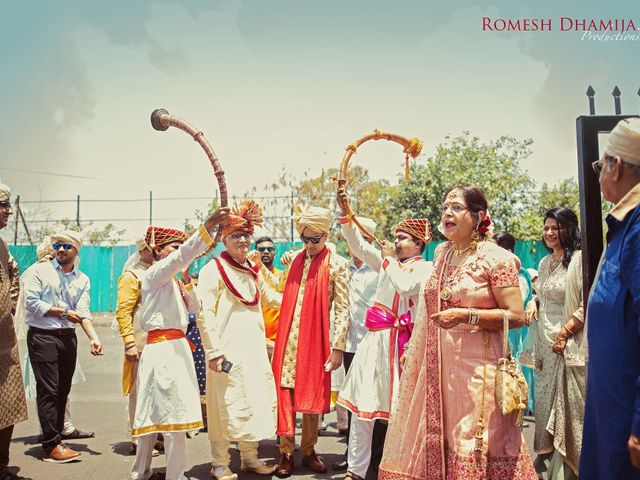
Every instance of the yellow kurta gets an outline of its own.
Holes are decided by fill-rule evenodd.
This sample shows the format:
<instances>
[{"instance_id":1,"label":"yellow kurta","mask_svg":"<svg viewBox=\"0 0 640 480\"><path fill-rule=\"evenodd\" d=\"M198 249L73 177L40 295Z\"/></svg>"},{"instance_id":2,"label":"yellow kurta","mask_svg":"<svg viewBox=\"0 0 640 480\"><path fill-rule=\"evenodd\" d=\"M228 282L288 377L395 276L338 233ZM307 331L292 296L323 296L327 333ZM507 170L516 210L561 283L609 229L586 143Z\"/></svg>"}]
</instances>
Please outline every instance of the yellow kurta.
<instances>
[{"instance_id":1,"label":"yellow kurta","mask_svg":"<svg viewBox=\"0 0 640 480\"><path fill-rule=\"evenodd\" d=\"M254 307L247 306L234 296L226 286L215 262L211 261L200 270L198 296L202 302L203 314L199 327L207 360L224 355L233 365L229 373L219 373L207 368L207 400L209 437L211 441L226 440L256 441L274 436L276 429L276 400L275 383L265 344L265 329L261 310L261 306L280 307L281 295L266 286L259 275L260 303ZM221 257L223 267L232 284L245 300L252 300L256 293L256 286L252 276L248 272L234 268Z\"/></svg>"},{"instance_id":2,"label":"yellow kurta","mask_svg":"<svg viewBox=\"0 0 640 480\"><path fill-rule=\"evenodd\" d=\"M141 283L147 270L149 265L141 261L132 268L123 272L118 281L116 315L116 319L121 337L125 346L133 342L135 343L138 350L141 354L146 342L146 333L140 326L140 298ZM135 373L137 368L137 364L133 362L127 361L125 356L123 366L122 389L124 396L129 394L135 382Z\"/></svg>"},{"instance_id":3,"label":"yellow kurta","mask_svg":"<svg viewBox=\"0 0 640 480\"><path fill-rule=\"evenodd\" d=\"M349 316L349 308L348 287L350 275L348 261L339 255L331 253L330 260L329 303L329 308L333 310L333 334L332 349L345 351ZM299 328L300 324L300 316L307 278L312 258L306 255L291 328L287 342L284 359L281 382L281 386L285 388L295 388L295 375ZM284 288L290 269L288 268L278 282L279 287ZM261 272L266 273L264 266Z\"/></svg>"}]
</instances>

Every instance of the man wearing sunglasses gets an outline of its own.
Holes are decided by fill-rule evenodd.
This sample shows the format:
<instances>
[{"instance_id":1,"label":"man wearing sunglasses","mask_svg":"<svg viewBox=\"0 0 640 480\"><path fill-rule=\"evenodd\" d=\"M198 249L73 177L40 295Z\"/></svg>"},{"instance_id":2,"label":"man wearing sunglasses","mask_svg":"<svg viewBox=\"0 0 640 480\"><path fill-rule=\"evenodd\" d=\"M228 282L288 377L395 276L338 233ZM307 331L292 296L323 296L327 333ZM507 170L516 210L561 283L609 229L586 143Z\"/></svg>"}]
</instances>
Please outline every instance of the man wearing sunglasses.
<instances>
[{"instance_id":1,"label":"man wearing sunglasses","mask_svg":"<svg viewBox=\"0 0 640 480\"><path fill-rule=\"evenodd\" d=\"M270 279L275 278L278 282L284 271L276 268L274 264L275 256L275 247L271 238L266 236L258 238L255 242L255 246L260 255L260 259L262 264L273 276L267 276L261 273L263 280L273 289L277 290L278 286L276 283L272 283ZM265 328L265 334L269 359L272 359L280 312L280 308L274 308L263 305L262 310Z\"/></svg>"},{"instance_id":2,"label":"man wearing sunglasses","mask_svg":"<svg viewBox=\"0 0 640 480\"><path fill-rule=\"evenodd\" d=\"M261 306L279 308L282 296L267 286L258 272L259 268L254 261L258 255L248 256L254 227L262 225L262 209L256 202L246 201L233 208L222 230L222 238L225 250L201 269L197 293L202 303L203 321L200 330L208 363L206 389L212 461L211 476L218 480L237 480L237 474L231 471L229 451L231 441L238 442L241 460L241 470L264 475L272 475L276 467L266 465L258 456L258 441L274 437L276 423L276 399L275 384L267 352Z\"/></svg>"},{"instance_id":3,"label":"man wearing sunglasses","mask_svg":"<svg viewBox=\"0 0 640 480\"><path fill-rule=\"evenodd\" d=\"M374 450L380 453L384 442L384 434L379 435L376 444L372 445L376 420L388 420L397 396L401 371L401 358L408 344L416 315L421 286L430 276L433 270L432 262L426 262L422 256L427 244L431 241L432 235L429 221L425 219L406 219L395 227L395 242L384 241L380 250L365 240L353 221L353 216L349 208L349 197L344 187L337 191L337 202L343 213L338 220L342 227L342 233L352 253L379 274L373 305L366 310L365 324L368 330L357 349L337 402L352 412L348 450L348 477L355 479L365 479ZM376 469L381 458L376 458L373 465Z\"/></svg>"},{"instance_id":4,"label":"man wearing sunglasses","mask_svg":"<svg viewBox=\"0 0 640 480\"><path fill-rule=\"evenodd\" d=\"M74 327L86 320L84 327L91 340L92 354L101 355L102 349L91 323L89 278L77 268L76 261L82 242L79 232L67 230L52 235L51 241L55 257L50 261L37 264L30 268L24 282L26 307L27 311L26 322L28 326L27 344L37 386L37 406L42 433L42 446L46 453L45 462L65 463L76 459L81 455L64 444L64 416L77 358L77 340Z\"/></svg>"},{"instance_id":5,"label":"man wearing sunglasses","mask_svg":"<svg viewBox=\"0 0 640 480\"><path fill-rule=\"evenodd\" d=\"M8 470L10 442L15 424L27 420L27 408L23 386L23 379L20 364L17 340L13 323L13 319L19 292L19 286L18 265L10 254L6 242L0 238L0 359L0 424L0 480L27 480ZM11 191L7 185L0 184L0 230L6 227L12 211L10 199Z\"/></svg>"},{"instance_id":6,"label":"man wearing sunglasses","mask_svg":"<svg viewBox=\"0 0 640 480\"><path fill-rule=\"evenodd\" d=\"M603 198L615 205L606 217L607 227L606 244L589 297L586 325L589 360L587 367L587 383L584 428L579 472L581 480L624 478L626 480L640 480L640 339L638 332L640 324L640 118L628 118L620 121L609 135L603 158L595 163ZM600 211L589 214L600 215Z\"/></svg>"},{"instance_id":7,"label":"man wearing sunglasses","mask_svg":"<svg viewBox=\"0 0 640 480\"><path fill-rule=\"evenodd\" d=\"M341 365L346 342L349 308L349 265L346 259L331 253L325 244L332 221L331 212L327 209L310 206L295 206L293 221L305 248L291 262L279 283L285 285L272 363L278 397L278 434L281 440L280 447L281 459L275 474L281 478L291 476L294 467L293 458L295 439L295 412L303 412L301 448L303 465L313 472L324 473L327 469L322 459L315 454L315 447L318 437L318 415L329 412L331 390L331 372ZM333 307L333 341L330 343L330 327L329 314ZM261 268L265 274L271 275L266 268Z\"/></svg>"}]
</instances>

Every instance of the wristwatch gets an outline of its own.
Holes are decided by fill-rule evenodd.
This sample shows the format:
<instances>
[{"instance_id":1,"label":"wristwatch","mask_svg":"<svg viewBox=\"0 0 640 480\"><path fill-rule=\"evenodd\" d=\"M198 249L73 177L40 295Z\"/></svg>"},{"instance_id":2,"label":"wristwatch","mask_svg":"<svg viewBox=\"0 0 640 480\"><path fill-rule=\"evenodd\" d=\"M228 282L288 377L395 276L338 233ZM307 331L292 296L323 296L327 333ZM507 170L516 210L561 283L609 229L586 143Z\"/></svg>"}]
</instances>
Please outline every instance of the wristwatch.
<instances>
[{"instance_id":1,"label":"wristwatch","mask_svg":"<svg viewBox=\"0 0 640 480\"><path fill-rule=\"evenodd\" d=\"M63 313L60 314L59 318L63 320L68 320L68 310L66 307L63 312Z\"/></svg>"}]
</instances>

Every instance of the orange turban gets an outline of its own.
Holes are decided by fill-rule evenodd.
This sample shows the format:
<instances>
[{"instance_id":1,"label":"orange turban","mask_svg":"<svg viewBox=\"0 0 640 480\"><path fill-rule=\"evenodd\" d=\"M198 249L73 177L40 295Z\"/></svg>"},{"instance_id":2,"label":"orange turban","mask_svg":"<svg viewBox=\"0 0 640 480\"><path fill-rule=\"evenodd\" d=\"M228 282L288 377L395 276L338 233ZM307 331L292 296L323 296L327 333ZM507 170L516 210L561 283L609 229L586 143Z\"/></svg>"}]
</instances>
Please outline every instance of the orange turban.
<instances>
[{"instance_id":1,"label":"orange turban","mask_svg":"<svg viewBox=\"0 0 640 480\"><path fill-rule=\"evenodd\" d=\"M152 248L157 247L161 247L167 244L177 241L183 242L186 241L186 236L184 232L176 229L150 226L147 230L145 237L145 242Z\"/></svg>"},{"instance_id":2,"label":"orange turban","mask_svg":"<svg viewBox=\"0 0 640 480\"><path fill-rule=\"evenodd\" d=\"M263 223L263 211L261 206L253 200L247 200L233 207L225 224L222 231L222 236L225 237L236 231L241 230L250 234L253 234L255 226L261 226Z\"/></svg>"},{"instance_id":3,"label":"orange turban","mask_svg":"<svg viewBox=\"0 0 640 480\"><path fill-rule=\"evenodd\" d=\"M432 233L430 223L427 219L405 219L396 226L396 233L400 231L407 233L416 238L425 242L425 244L430 242L432 238Z\"/></svg>"}]
</instances>

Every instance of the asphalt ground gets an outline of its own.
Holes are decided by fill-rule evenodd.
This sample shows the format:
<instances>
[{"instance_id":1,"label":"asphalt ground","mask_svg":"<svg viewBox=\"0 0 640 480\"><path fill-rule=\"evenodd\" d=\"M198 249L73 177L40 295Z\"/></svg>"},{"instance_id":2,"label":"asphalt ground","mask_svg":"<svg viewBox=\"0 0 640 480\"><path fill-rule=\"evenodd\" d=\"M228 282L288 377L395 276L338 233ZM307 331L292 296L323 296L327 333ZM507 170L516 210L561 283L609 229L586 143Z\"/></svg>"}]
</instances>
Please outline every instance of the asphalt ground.
<instances>
[{"instance_id":1,"label":"asphalt ground","mask_svg":"<svg viewBox=\"0 0 640 480\"><path fill-rule=\"evenodd\" d=\"M96 318L97 330L103 343L105 352L104 357L91 357L87 338L79 332L79 357L87 382L73 386L71 394L72 421L78 429L96 432L95 438L84 440L74 440L66 442L74 449L83 453L79 461L65 464L50 464L42 461L44 453L38 441L39 427L34 400L28 400L29 420L16 425L11 446L10 463L13 471L35 480L50 480L127 479L135 457L129 454L130 446L127 429L127 399L121 395L121 373L123 358L122 340L109 328L110 315ZM206 434L202 433L187 441L187 477L195 479L209 479L210 463L209 443ZM316 450L328 466L341 459L346 447L345 439L337 433L335 411L324 417L329 428L320 435ZM344 477L344 472L329 472L325 474L315 474L305 469L301 464L301 455L297 450L294 456L296 467L292 478L336 479ZM273 463L277 462L279 455L274 439L260 442L259 457ZM240 480L264 480L264 476L240 472L239 452L231 450L231 469L239 474ZM531 451L533 439L533 419L527 419L524 430L526 441ZM152 469L164 472L165 462L164 454L152 460ZM20 346L21 355L25 355L26 347L23 342ZM371 471L367 478L376 479Z\"/></svg>"}]
</instances>

